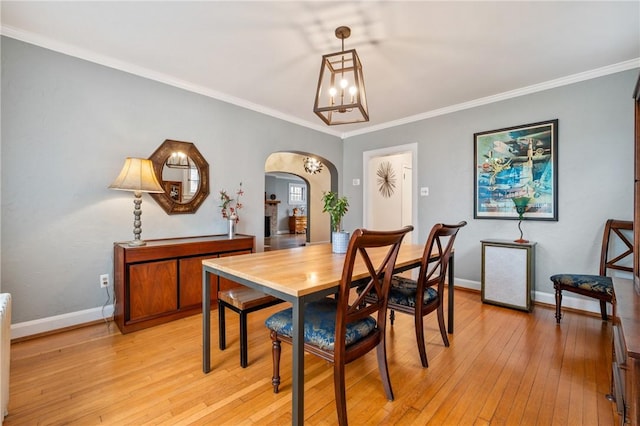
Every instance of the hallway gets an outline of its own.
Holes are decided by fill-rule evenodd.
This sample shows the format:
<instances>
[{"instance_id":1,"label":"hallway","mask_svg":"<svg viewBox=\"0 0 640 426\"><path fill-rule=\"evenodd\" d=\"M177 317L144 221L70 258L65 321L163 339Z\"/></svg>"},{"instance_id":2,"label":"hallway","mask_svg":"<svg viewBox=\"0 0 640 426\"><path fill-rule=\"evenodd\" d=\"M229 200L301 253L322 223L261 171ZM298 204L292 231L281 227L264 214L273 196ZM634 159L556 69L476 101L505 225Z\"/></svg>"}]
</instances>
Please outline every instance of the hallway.
<instances>
[{"instance_id":1,"label":"hallway","mask_svg":"<svg viewBox=\"0 0 640 426\"><path fill-rule=\"evenodd\" d=\"M270 237L266 237L264 240L264 251L270 251L289 248L303 246L306 244L306 234L280 234Z\"/></svg>"}]
</instances>

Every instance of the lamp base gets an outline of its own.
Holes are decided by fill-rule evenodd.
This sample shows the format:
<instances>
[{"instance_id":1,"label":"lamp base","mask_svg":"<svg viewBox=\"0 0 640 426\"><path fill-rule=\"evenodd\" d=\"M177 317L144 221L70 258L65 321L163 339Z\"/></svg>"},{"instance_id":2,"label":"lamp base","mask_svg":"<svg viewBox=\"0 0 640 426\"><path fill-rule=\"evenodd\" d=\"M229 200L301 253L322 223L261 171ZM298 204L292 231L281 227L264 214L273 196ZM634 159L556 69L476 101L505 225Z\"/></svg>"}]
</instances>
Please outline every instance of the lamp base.
<instances>
[{"instance_id":1,"label":"lamp base","mask_svg":"<svg viewBox=\"0 0 640 426\"><path fill-rule=\"evenodd\" d=\"M146 242L138 239L139 240L132 240L128 242L128 246L132 247L145 246L146 244Z\"/></svg>"},{"instance_id":2,"label":"lamp base","mask_svg":"<svg viewBox=\"0 0 640 426\"><path fill-rule=\"evenodd\" d=\"M514 241L514 242L519 243L527 243L530 241L525 239L520 238L515 240Z\"/></svg>"}]
</instances>

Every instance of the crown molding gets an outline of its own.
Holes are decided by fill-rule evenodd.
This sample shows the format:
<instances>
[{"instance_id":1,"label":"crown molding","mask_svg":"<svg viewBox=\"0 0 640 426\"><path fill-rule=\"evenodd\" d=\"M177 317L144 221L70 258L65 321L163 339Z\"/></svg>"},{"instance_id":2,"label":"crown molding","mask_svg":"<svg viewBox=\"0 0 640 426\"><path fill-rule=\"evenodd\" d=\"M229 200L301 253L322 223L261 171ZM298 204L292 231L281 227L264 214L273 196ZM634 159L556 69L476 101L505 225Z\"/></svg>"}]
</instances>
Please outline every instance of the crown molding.
<instances>
[{"instance_id":1,"label":"crown molding","mask_svg":"<svg viewBox=\"0 0 640 426\"><path fill-rule=\"evenodd\" d=\"M46 37L14 28L10 26L1 26L0 34L15 39L74 57L155 81L215 99L330 135L344 139L415 122L509 99L567 85L612 74L640 67L640 58L638 58L553 80L498 94L462 103L367 127L352 131L342 132L292 116L288 114L223 93L190 83L172 76L160 73L113 58L53 40Z\"/></svg>"},{"instance_id":2,"label":"crown molding","mask_svg":"<svg viewBox=\"0 0 640 426\"><path fill-rule=\"evenodd\" d=\"M497 102L551 89L628 70L640 68L640 57L627 61L568 76L545 82L498 94L438 109L369 127L350 132L342 133L342 140L351 137L390 128L418 121Z\"/></svg>"},{"instance_id":3,"label":"crown molding","mask_svg":"<svg viewBox=\"0 0 640 426\"><path fill-rule=\"evenodd\" d=\"M83 49L45 37L8 26L1 26L0 31L1 35L84 60L111 68L168 85L215 99L295 124L334 136L341 137L341 132L304 120L258 104L198 85L158 72L107 56Z\"/></svg>"}]
</instances>

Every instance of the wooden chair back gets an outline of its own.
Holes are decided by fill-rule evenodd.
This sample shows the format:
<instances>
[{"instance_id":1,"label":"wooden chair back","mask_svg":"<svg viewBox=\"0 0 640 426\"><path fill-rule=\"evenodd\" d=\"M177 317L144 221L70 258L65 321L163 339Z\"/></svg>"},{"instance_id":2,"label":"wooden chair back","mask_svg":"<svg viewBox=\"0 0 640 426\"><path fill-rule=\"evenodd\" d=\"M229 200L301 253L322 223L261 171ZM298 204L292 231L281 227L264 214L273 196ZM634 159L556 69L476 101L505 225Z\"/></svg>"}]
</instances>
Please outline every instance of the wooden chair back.
<instances>
[{"instance_id":1,"label":"wooden chair back","mask_svg":"<svg viewBox=\"0 0 640 426\"><path fill-rule=\"evenodd\" d=\"M379 342L385 331L387 302L390 284L401 243L405 235L413 230L413 226L406 226L400 230L394 231L377 231L362 229L358 229L353 233L348 246L339 289L337 297L338 303L336 319L334 362L339 362L340 352L344 355L345 349L346 324L371 316L377 319L378 336L375 340ZM355 301L350 303L351 290L353 286L353 271L356 261L364 262L368 271L368 277L357 280L364 285L365 291L358 295ZM374 264L370 250L383 248L387 251L381 263ZM370 292L377 294L377 300L373 303L364 304L364 295ZM373 347L370 341L364 349L364 353ZM348 358L356 358L362 354L357 352Z\"/></svg>"},{"instance_id":2,"label":"wooden chair back","mask_svg":"<svg viewBox=\"0 0 640 426\"><path fill-rule=\"evenodd\" d=\"M625 263L625 259L633 254L633 245L624 231L633 233L633 222L613 219L609 219L606 223L603 236L600 264L600 268L599 275L606 276L609 269L620 270L629 272L633 272L633 268L632 263ZM613 249L612 244L614 234L626 246L626 250L619 254L609 258Z\"/></svg>"},{"instance_id":3,"label":"wooden chair back","mask_svg":"<svg viewBox=\"0 0 640 426\"><path fill-rule=\"evenodd\" d=\"M462 221L457 224L451 225L440 223L433 226L426 242L419 273L416 300L416 307L423 305L424 288L438 285L437 291L441 297L444 290L444 284L450 257L458 231L468 223L466 221Z\"/></svg>"}]
</instances>

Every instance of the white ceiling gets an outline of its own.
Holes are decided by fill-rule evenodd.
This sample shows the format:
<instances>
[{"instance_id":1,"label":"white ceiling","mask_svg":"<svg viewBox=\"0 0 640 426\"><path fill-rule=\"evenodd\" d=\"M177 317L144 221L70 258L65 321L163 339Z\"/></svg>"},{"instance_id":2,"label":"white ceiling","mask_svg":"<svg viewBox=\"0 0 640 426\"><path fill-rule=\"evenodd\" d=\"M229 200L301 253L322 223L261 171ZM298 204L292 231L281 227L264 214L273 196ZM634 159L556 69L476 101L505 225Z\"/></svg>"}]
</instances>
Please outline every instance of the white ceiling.
<instances>
[{"instance_id":1,"label":"white ceiling","mask_svg":"<svg viewBox=\"0 0 640 426\"><path fill-rule=\"evenodd\" d=\"M246 107L319 130L344 137L468 107L640 66L640 1L617 2L567 1L459 2L405 1L211 1L117 2L99 1L47 2L1 1L2 34ZM333 31L340 25L350 26L353 34L345 42L345 49L355 48L362 60L371 121L366 123L326 127L312 111L321 55L341 50Z\"/></svg>"}]
</instances>

